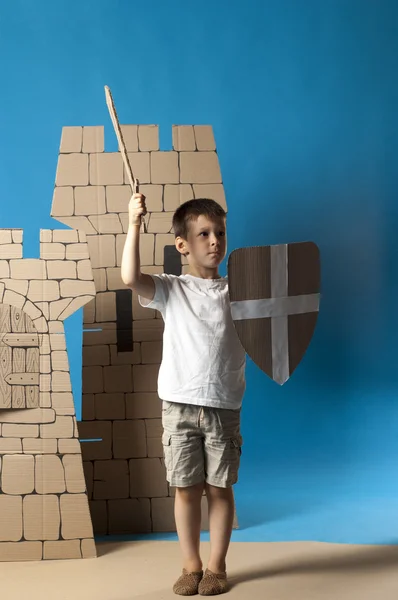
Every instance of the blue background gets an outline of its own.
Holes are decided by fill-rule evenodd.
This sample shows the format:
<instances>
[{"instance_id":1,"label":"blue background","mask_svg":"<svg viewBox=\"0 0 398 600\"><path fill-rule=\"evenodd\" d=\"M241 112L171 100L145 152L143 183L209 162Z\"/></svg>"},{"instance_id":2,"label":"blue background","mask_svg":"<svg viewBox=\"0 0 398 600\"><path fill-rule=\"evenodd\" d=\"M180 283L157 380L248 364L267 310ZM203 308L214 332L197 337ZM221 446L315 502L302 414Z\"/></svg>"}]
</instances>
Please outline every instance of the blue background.
<instances>
[{"instance_id":1,"label":"blue background","mask_svg":"<svg viewBox=\"0 0 398 600\"><path fill-rule=\"evenodd\" d=\"M104 99L103 85L111 86L122 122L160 124L162 150L171 149L171 124L211 124L214 128L229 210L229 251L244 246L312 240L320 246L322 261L322 301L317 330L305 358L285 387L275 385L249 360L243 414L244 453L236 496L241 529L233 534L236 541L314 540L350 543L396 543L398 538L398 372L397 368L398 234L398 116L398 3L386 0L262 0L145 1L117 0L34 2L17 0L2 4L0 12L1 99L0 126L1 227L22 227L25 232L25 257L39 256L39 229L63 227L49 216L62 125L106 125L106 150L117 149ZM81 312L67 321L67 333L76 405L80 413Z\"/></svg>"}]
</instances>

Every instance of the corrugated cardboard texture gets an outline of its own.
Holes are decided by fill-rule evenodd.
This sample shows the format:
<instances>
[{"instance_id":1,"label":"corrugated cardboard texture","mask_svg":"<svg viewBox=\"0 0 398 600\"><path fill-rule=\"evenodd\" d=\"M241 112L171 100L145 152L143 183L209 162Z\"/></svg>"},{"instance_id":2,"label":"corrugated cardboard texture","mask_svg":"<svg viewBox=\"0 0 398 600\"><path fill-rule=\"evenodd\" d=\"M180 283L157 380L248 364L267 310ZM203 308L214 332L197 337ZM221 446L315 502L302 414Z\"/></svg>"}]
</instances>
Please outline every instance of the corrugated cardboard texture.
<instances>
[{"instance_id":1,"label":"corrugated cardboard texture","mask_svg":"<svg viewBox=\"0 0 398 600\"><path fill-rule=\"evenodd\" d=\"M84 309L82 422L78 424L81 438L101 440L83 444L83 461L95 534L115 534L175 531L172 490L166 480L161 439L161 403L157 395L157 380L162 350L163 322L160 314L153 310L141 308L135 295L125 288L120 275L121 258L128 225L128 205L131 194L120 153L104 153L104 127L63 127L51 215L61 222L86 234L97 295ZM187 270L175 248L172 231L172 215L180 203L195 197L212 197L226 209L225 197L212 128L208 126L173 126L173 151L160 152L158 126L124 125L122 130L134 173L140 182L140 190L147 198L147 234L141 234L140 248L142 271L148 273L172 273L178 275ZM206 497L205 496L202 529L208 529Z\"/></svg>"},{"instance_id":2,"label":"corrugated cardboard texture","mask_svg":"<svg viewBox=\"0 0 398 600\"><path fill-rule=\"evenodd\" d=\"M63 321L96 295L85 232L41 230L40 259L23 259L21 230L1 229L0 234L0 560L6 560L11 552L15 560L94 557L95 548L72 393Z\"/></svg>"}]
</instances>

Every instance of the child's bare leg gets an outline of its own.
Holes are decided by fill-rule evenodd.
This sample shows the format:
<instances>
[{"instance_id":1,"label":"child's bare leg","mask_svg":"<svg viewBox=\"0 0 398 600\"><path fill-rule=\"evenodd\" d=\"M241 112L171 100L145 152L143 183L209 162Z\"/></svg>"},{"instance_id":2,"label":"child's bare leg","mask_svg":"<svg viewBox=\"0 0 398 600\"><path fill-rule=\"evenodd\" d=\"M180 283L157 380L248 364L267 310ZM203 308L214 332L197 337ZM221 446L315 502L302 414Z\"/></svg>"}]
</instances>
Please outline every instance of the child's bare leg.
<instances>
[{"instance_id":1,"label":"child's bare leg","mask_svg":"<svg viewBox=\"0 0 398 600\"><path fill-rule=\"evenodd\" d=\"M202 562L200 556L201 505L204 486L204 482L197 485L183 488L176 488L175 507L175 518L180 545L183 557L183 567L189 572L198 572L202 570Z\"/></svg>"},{"instance_id":2,"label":"child's bare leg","mask_svg":"<svg viewBox=\"0 0 398 600\"><path fill-rule=\"evenodd\" d=\"M213 486L206 483L206 492L208 503L209 512L210 542L211 549L208 569L215 573L224 573L226 569L226 557L230 542L232 532L234 516L234 499L232 487L228 488L222 488Z\"/></svg>"}]
</instances>

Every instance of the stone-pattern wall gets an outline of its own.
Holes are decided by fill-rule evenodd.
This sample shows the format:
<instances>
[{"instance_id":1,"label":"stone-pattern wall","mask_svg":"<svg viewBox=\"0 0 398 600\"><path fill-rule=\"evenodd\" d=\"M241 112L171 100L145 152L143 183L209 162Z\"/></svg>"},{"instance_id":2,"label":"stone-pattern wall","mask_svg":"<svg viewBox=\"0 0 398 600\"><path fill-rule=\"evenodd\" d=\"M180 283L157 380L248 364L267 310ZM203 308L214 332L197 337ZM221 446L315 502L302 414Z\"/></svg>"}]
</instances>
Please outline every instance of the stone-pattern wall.
<instances>
[{"instance_id":1,"label":"stone-pattern wall","mask_svg":"<svg viewBox=\"0 0 398 600\"><path fill-rule=\"evenodd\" d=\"M95 534L114 534L175 531L173 491L166 482L162 442L161 403L157 394L157 380L162 351L163 322L159 312L139 306L136 295L125 288L120 275L121 258L128 227L128 206L131 192L119 152L104 153L104 130L100 127L63 127L51 215L62 223L86 233L97 295L84 309L82 422L78 424L81 437L101 440L83 445L83 460ZM183 202L194 197L211 197L227 208L212 128L207 126L173 126L173 151L160 151L158 126L124 125L122 129L134 174L140 180L140 190L147 198L147 233L141 234L140 249L142 271L148 273L172 272L177 275L187 270L175 248L172 230L172 217L176 208ZM204 496L202 528L207 530L207 504Z\"/></svg>"},{"instance_id":2,"label":"stone-pattern wall","mask_svg":"<svg viewBox=\"0 0 398 600\"><path fill-rule=\"evenodd\" d=\"M2 379L1 383L0 414L0 561L10 561L92 557L96 555L72 393L63 321L96 295L85 232L41 230L40 259L23 259L22 242L22 230L1 229L0 234L0 354ZM32 393L21 406L20 395L14 395L7 387L12 378L8 374L15 366L15 349L20 380L33 373L39 388L37 396ZM33 352L29 356L29 351L38 349L38 360Z\"/></svg>"}]
</instances>

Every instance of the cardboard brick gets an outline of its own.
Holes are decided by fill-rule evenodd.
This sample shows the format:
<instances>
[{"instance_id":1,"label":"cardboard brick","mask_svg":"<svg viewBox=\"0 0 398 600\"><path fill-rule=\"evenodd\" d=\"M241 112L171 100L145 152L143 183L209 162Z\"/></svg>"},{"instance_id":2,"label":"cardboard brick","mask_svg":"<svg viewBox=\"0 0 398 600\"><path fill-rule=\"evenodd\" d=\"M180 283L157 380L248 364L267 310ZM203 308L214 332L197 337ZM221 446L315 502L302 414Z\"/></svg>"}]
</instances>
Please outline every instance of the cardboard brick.
<instances>
[{"instance_id":1,"label":"cardboard brick","mask_svg":"<svg viewBox=\"0 0 398 600\"><path fill-rule=\"evenodd\" d=\"M90 222L86 216L64 216L60 217L57 217L57 220L68 226L77 230L79 230L79 234L84 233L88 235L94 235L97 233L93 226Z\"/></svg>"},{"instance_id":2,"label":"cardboard brick","mask_svg":"<svg viewBox=\"0 0 398 600\"><path fill-rule=\"evenodd\" d=\"M178 152L169 151L167 152L151 152L151 183L167 184L180 183L179 175Z\"/></svg>"},{"instance_id":3,"label":"cardboard brick","mask_svg":"<svg viewBox=\"0 0 398 600\"><path fill-rule=\"evenodd\" d=\"M129 469L127 460L114 460L100 461L94 461L94 481L93 498L96 500L125 498L129 498Z\"/></svg>"},{"instance_id":4,"label":"cardboard brick","mask_svg":"<svg viewBox=\"0 0 398 600\"><path fill-rule=\"evenodd\" d=\"M95 331L90 331L91 327L92 328L98 329L98 325L93 325L87 324L83 333L83 341L84 345L92 346L99 344L116 344L117 340L116 331L116 323L101 323L101 331L93 330ZM84 382L84 376L83 379Z\"/></svg>"},{"instance_id":5,"label":"cardboard brick","mask_svg":"<svg viewBox=\"0 0 398 600\"><path fill-rule=\"evenodd\" d=\"M57 496L48 494L44 496L38 495L29 495L24 497L23 502L23 524L24 538L29 541L42 540L58 540L59 536L60 522L59 500Z\"/></svg>"},{"instance_id":6,"label":"cardboard brick","mask_svg":"<svg viewBox=\"0 0 398 600\"><path fill-rule=\"evenodd\" d=\"M104 372L104 392L129 392L133 391L132 370L130 365L117 365L113 366L109 366L103 367ZM103 390L99 390L100 393Z\"/></svg>"},{"instance_id":7,"label":"cardboard brick","mask_svg":"<svg viewBox=\"0 0 398 600\"><path fill-rule=\"evenodd\" d=\"M23 254L22 245L18 244L3 244L5 245L0 245L0 259L22 259Z\"/></svg>"},{"instance_id":8,"label":"cardboard brick","mask_svg":"<svg viewBox=\"0 0 398 600\"><path fill-rule=\"evenodd\" d=\"M137 342L162 340L163 338L164 325L163 320L157 319L151 319L153 320L139 321L135 321L133 326L134 338Z\"/></svg>"},{"instance_id":9,"label":"cardboard brick","mask_svg":"<svg viewBox=\"0 0 398 600\"><path fill-rule=\"evenodd\" d=\"M174 213L170 212L161 212L159 213L152 213L150 216L148 226L148 233L170 233L172 226L172 219Z\"/></svg>"},{"instance_id":10,"label":"cardboard brick","mask_svg":"<svg viewBox=\"0 0 398 600\"><path fill-rule=\"evenodd\" d=\"M68 356L66 351L53 351L51 355L51 359L52 369L58 371L69 371L69 365Z\"/></svg>"},{"instance_id":11,"label":"cardboard brick","mask_svg":"<svg viewBox=\"0 0 398 600\"><path fill-rule=\"evenodd\" d=\"M13 291L24 296L26 295L28 288L28 281L16 280L8 279L3 282L5 284L5 288ZM25 308L25 304L24 307L24 312L26 312Z\"/></svg>"},{"instance_id":12,"label":"cardboard brick","mask_svg":"<svg viewBox=\"0 0 398 600\"><path fill-rule=\"evenodd\" d=\"M71 298L67 298L67 299L58 300L58 301L51 302L50 307L50 316L51 320L55 320L58 319L61 314L70 304L72 300Z\"/></svg>"},{"instance_id":13,"label":"cardboard brick","mask_svg":"<svg viewBox=\"0 0 398 600\"><path fill-rule=\"evenodd\" d=\"M163 432L162 419L146 419L145 422L147 443L148 453L148 457L155 457L162 458L164 454L162 442L162 434Z\"/></svg>"},{"instance_id":14,"label":"cardboard brick","mask_svg":"<svg viewBox=\"0 0 398 600\"><path fill-rule=\"evenodd\" d=\"M91 393L101 393L104 391L103 374L103 370L101 366L83 366L83 384L82 386L84 394Z\"/></svg>"},{"instance_id":15,"label":"cardboard brick","mask_svg":"<svg viewBox=\"0 0 398 600\"><path fill-rule=\"evenodd\" d=\"M81 216L100 215L106 213L105 194L105 187L100 185L91 185L89 186L79 186L74 188L74 192L75 216Z\"/></svg>"},{"instance_id":16,"label":"cardboard brick","mask_svg":"<svg viewBox=\"0 0 398 600\"><path fill-rule=\"evenodd\" d=\"M125 419L125 401L123 393L109 393L105 394L94 394L95 418L99 420L120 420Z\"/></svg>"},{"instance_id":17,"label":"cardboard brick","mask_svg":"<svg viewBox=\"0 0 398 600\"><path fill-rule=\"evenodd\" d=\"M116 254L115 235L102 235L100 239L98 236L88 236L87 241L89 249L89 253L92 264L92 268L95 269L102 267L116 267Z\"/></svg>"},{"instance_id":18,"label":"cardboard brick","mask_svg":"<svg viewBox=\"0 0 398 600\"><path fill-rule=\"evenodd\" d=\"M32 320L36 330L40 333L47 333L48 331L48 324L46 319L43 316Z\"/></svg>"},{"instance_id":19,"label":"cardboard brick","mask_svg":"<svg viewBox=\"0 0 398 600\"><path fill-rule=\"evenodd\" d=\"M144 195L146 199L145 201L148 212L159 212L163 210L163 185L155 184L148 184L146 185L140 185L140 192Z\"/></svg>"},{"instance_id":20,"label":"cardboard brick","mask_svg":"<svg viewBox=\"0 0 398 600\"><path fill-rule=\"evenodd\" d=\"M48 301L52 301L60 299L60 289L58 281L38 281L32 280L29 284L28 298L34 303L41 300Z\"/></svg>"},{"instance_id":21,"label":"cardboard brick","mask_svg":"<svg viewBox=\"0 0 398 600\"><path fill-rule=\"evenodd\" d=\"M226 196L225 198L224 186L221 184L194 184L193 189L195 198L209 198L214 200L221 205L221 206L227 212Z\"/></svg>"},{"instance_id":22,"label":"cardboard brick","mask_svg":"<svg viewBox=\"0 0 398 600\"><path fill-rule=\"evenodd\" d=\"M39 385L40 389L40 393L44 392L48 392L51 391L51 386L52 374L40 374L40 381Z\"/></svg>"},{"instance_id":23,"label":"cardboard brick","mask_svg":"<svg viewBox=\"0 0 398 600\"><path fill-rule=\"evenodd\" d=\"M6 290L4 293L3 299L3 303L11 305L18 309L22 309L23 306L25 301L25 298L21 295L17 293L10 290Z\"/></svg>"},{"instance_id":24,"label":"cardboard brick","mask_svg":"<svg viewBox=\"0 0 398 600\"><path fill-rule=\"evenodd\" d=\"M103 421L91 421L85 422L79 422L79 432L80 436L83 460L85 461L96 460L103 460L112 458L112 423ZM92 440L98 439L102 441L83 442L84 439Z\"/></svg>"},{"instance_id":25,"label":"cardboard brick","mask_svg":"<svg viewBox=\"0 0 398 600\"><path fill-rule=\"evenodd\" d=\"M191 185L187 184L179 184L177 185L165 185L164 192L164 210L170 212L174 212L181 204L194 198L193 190Z\"/></svg>"},{"instance_id":26,"label":"cardboard brick","mask_svg":"<svg viewBox=\"0 0 398 600\"><path fill-rule=\"evenodd\" d=\"M40 425L40 433L41 437L46 438L69 438L73 437L73 422L71 416L57 416L56 422L52 424L48 424Z\"/></svg>"},{"instance_id":27,"label":"cardboard brick","mask_svg":"<svg viewBox=\"0 0 398 600\"><path fill-rule=\"evenodd\" d=\"M104 152L104 126L83 126L83 134L82 153L93 153Z\"/></svg>"},{"instance_id":28,"label":"cardboard brick","mask_svg":"<svg viewBox=\"0 0 398 600\"><path fill-rule=\"evenodd\" d=\"M106 202L106 208L108 213L116 213L127 212L130 199L132 195L131 189L129 185L121 185L117 186L108 186L105 188Z\"/></svg>"},{"instance_id":29,"label":"cardboard brick","mask_svg":"<svg viewBox=\"0 0 398 600\"><path fill-rule=\"evenodd\" d=\"M135 177L139 180L140 184L146 184L151 183L150 174L150 156L149 152L128 152L128 157ZM124 176L124 183L127 184L130 183L126 172L123 166Z\"/></svg>"},{"instance_id":30,"label":"cardboard brick","mask_svg":"<svg viewBox=\"0 0 398 600\"><path fill-rule=\"evenodd\" d=\"M17 454L22 452L22 444L21 439L17 438L0 438L0 454Z\"/></svg>"},{"instance_id":31,"label":"cardboard brick","mask_svg":"<svg viewBox=\"0 0 398 600\"><path fill-rule=\"evenodd\" d=\"M111 361L111 365L134 364L141 364L141 345L138 343L133 343L133 352L118 352L116 345L110 345Z\"/></svg>"},{"instance_id":32,"label":"cardboard brick","mask_svg":"<svg viewBox=\"0 0 398 600\"><path fill-rule=\"evenodd\" d=\"M78 232L73 230L64 229L62 230L53 230L53 242L62 243L68 243L66 244L74 243L79 241Z\"/></svg>"},{"instance_id":33,"label":"cardboard brick","mask_svg":"<svg viewBox=\"0 0 398 600\"><path fill-rule=\"evenodd\" d=\"M97 269L93 269L93 275L96 291L97 292L105 291L107 288L107 280L106 269L102 268L95 268Z\"/></svg>"},{"instance_id":34,"label":"cardboard brick","mask_svg":"<svg viewBox=\"0 0 398 600\"><path fill-rule=\"evenodd\" d=\"M163 461L157 458L139 458L129 460L130 476L130 496L134 498L144 498L166 497L168 490Z\"/></svg>"},{"instance_id":35,"label":"cardboard brick","mask_svg":"<svg viewBox=\"0 0 398 600\"><path fill-rule=\"evenodd\" d=\"M214 152L184 152L180 154L180 182L183 183L199 184L220 183L222 182L221 173L217 154Z\"/></svg>"},{"instance_id":36,"label":"cardboard brick","mask_svg":"<svg viewBox=\"0 0 398 600\"><path fill-rule=\"evenodd\" d=\"M65 472L66 489L68 493L83 493L86 491L86 487L82 463L82 459L80 454L67 454L62 457L62 462Z\"/></svg>"},{"instance_id":37,"label":"cardboard brick","mask_svg":"<svg viewBox=\"0 0 398 600\"><path fill-rule=\"evenodd\" d=\"M77 454L81 457L81 448L79 440L75 438L69 439L58 439L58 454Z\"/></svg>"},{"instance_id":38,"label":"cardboard brick","mask_svg":"<svg viewBox=\"0 0 398 600\"><path fill-rule=\"evenodd\" d=\"M138 152L138 125L120 125L122 131L123 139L127 152Z\"/></svg>"},{"instance_id":39,"label":"cardboard brick","mask_svg":"<svg viewBox=\"0 0 398 600\"><path fill-rule=\"evenodd\" d=\"M125 499L109 500L108 504L109 516L109 534L114 535L149 533L152 531L150 499L144 498L139 498L137 499Z\"/></svg>"},{"instance_id":40,"label":"cardboard brick","mask_svg":"<svg viewBox=\"0 0 398 600\"><path fill-rule=\"evenodd\" d=\"M93 536L93 533L90 516L87 495L85 494L63 494L60 499L61 519L61 533L63 538L65 539L88 538Z\"/></svg>"},{"instance_id":41,"label":"cardboard brick","mask_svg":"<svg viewBox=\"0 0 398 600\"><path fill-rule=\"evenodd\" d=\"M56 186L84 186L89 184L89 164L87 155L83 154L71 153L73 154L60 154L58 160L56 176Z\"/></svg>"},{"instance_id":42,"label":"cardboard brick","mask_svg":"<svg viewBox=\"0 0 398 600\"><path fill-rule=\"evenodd\" d=\"M74 213L74 201L73 186L67 186L65 187L56 187L54 190L52 202L51 212L51 216L55 217L68 216L72 216ZM52 241L52 235L51 238L49 241Z\"/></svg>"},{"instance_id":43,"label":"cardboard brick","mask_svg":"<svg viewBox=\"0 0 398 600\"><path fill-rule=\"evenodd\" d=\"M151 342L142 342L141 346L142 362L144 364L160 364L162 359L163 342L158 341L153 341Z\"/></svg>"},{"instance_id":44,"label":"cardboard brick","mask_svg":"<svg viewBox=\"0 0 398 600\"><path fill-rule=\"evenodd\" d=\"M170 497L166 497L162 498L151 498L151 508L153 528L153 532L174 532L176 528L174 513L174 498Z\"/></svg>"},{"instance_id":45,"label":"cardboard brick","mask_svg":"<svg viewBox=\"0 0 398 600\"><path fill-rule=\"evenodd\" d=\"M138 458L147 456L146 434L145 423L143 420L125 420L121 421L114 421L113 426L113 454L115 458Z\"/></svg>"},{"instance_id":46,"label":"cardboard brick","mask_svg":"<svg viewBox=\"0 0 398 600\"><path fill-rule=\"evenodd\" d=\"M31 424L23 424L5 423L2 428L2 437L12 437L14 438L21 437L19 438L28 437L34 438L39 436L39 426Z\"/></svg>"},{"instance_id":47,"label":"cardboard brick","mask_svg":"<svg viewBox=\"0 0 398 600\"><path fill-rule=\"evenodd\" d=\"M110 365L110 352L109 345L98 345L93 347L83 347L83 363L85 367L90 366L103 366Z\"/></svg>"},{"instance_id":48,"label":"cardboard brick","mask_svg":"<svg viewBox=\"0 0 398 600\"><path fill-rule=\"evenodd\" d=\"M65 335L62 333L57 333L51 334L51 332L49 336L50 340L50 346L52 351L59 350L65 350L66 348L66 344Z\"/></svg>"},{"instance_id":49,"label":"cardboard brick","mask_svg":"<svg viewBox=\"0 0 398 600\"><path fill-rule=\"evenodd\" d=\"M164 247L168 245L175 245L175 238L174 234L156 234L155 257L155 265L163 265L164 259Z\"/></svg>"},{"instance_id":50,"label":"cardboard brick","mask_svg":"<svg viewBox=\"0 0 398 600\"><path fill-rule=\"evenodd\" d=\"M59 540L55 541L45 541L43 545L43 558L46 560L58 560L77 559L81 558L81 551L80 540Z\"/></svg>"},{"instance_id":51,"label":"cardboard brick","mask_svg":"<svg viewBox=\"0 0 398 600\"><path fill-rule=\"evenodd\" d=\"M107 503L103 500L96 501L92 499L89 504L91 517L94 531L95 535L107 535L108 531Z\"/></svg>"},{"instance_id":52,"label":"cardboard brick","mask_svg":"<svg viewBox=\"0 0 398 600\"><path fill-rule=\"evenodd\" d=\"M48 276L49 279L66 279L68 278L73 279L77 279L77 267L76 262L70 261L65 261L53 260L48 262L47 266Z\"/></svg>"},{"instance_id":53,"label":"cardboard brick","mask_svg":"<svg viewBox=\"0 0 398 600\"><path fill-rule=\"evenodd\" d=\"M28 494L33 492L34 488L34 457L26 455L7 455L3 457L2 466L2 471L1 484L3 494L17 495L18 494Z\"/></svg>"},{"instance_id":54,"label":"cardboard brick","mask_svg":"<svg viewBox=\"0 0 398 600\"><path fill-rule=\"evenodd\" d=\"M76 280L76 281L67 279L60 282L60 291L62 297L70 297L74 298L77 296L90 295L94 295L95 293L93 282ZM51 281L46 283L52 283Z\"/></svg>"},{"instance_id":55,"label":"cardboard brick","mask_svg":"<svg viewBox=\"0 0 398 600\"><path fill-rule=\"evenodd\" d=\"M52 261L53 260L65 260L65 244L55 243L40 243L40 258L46 260Z\"/></svg>"},{"instance_id":56,"label":"cardboard brick","mask_svg":"<svg viewBox=\"0 0 398 600\"><path fill-rule=\"evenodd\" d=\"M69 372L57 371L53 370L51 376L51 391L56 392L63 392L72 391L71 384L70 376ZM61 437L66 437L64 436L58 436Z\"/></svg>"},{"instance_id":57,"label":"cardboard brick","mask_svg":"<svg viewBox=\"0 0 398 600\"><path fill-rule=\"evenodd\" d=\"M102 322L106 322L116 320L116 296L115 292L105 292L96 294L96 320L98 323Z\"/></svg>"},{"instance_id":58,"label":"cardboard brick","mask_svg":"<svg viewBox=\"0 0 398 600\"><path fill-rule=\"evenodd\" d=\"M83 128L78 126L67 127L63 127L61 136L60 149L59 148L60 153L67 153L82 152L82 142Z\"/></svg>"},{"instance_id":59,"label":"cardboard brick","mask_svg":"<svg viewBox=\"0 0 398 600\"><path fill-rule=\"evenodd\" d=\"M10 269L9 264L7 260L0 260L0 278L9 278L10 276Z\"/></svg>"},{"instance_id":60,"label":"cardboard brick","mask_svg":"<svg viewBox=\"0 0 398 600\"><path fill-rule=\"evenodd\" d=\"M93 271L91 267L91 263L90 260L79 260L77 263L77 275L79 279L86 280L93 280Z\"/></svg>"},{"instance_id":61,"label":"cardboard brick","mask_svg":"<svg viewBox=\"0 0 398 600\"><path fill-rule=\"evenodd\" d=\"M44 355L40 357L40 372L41 374L46 373L51 373L51 360L49 355Z\"/></svg>"},{"instance_id":62,"label":"cardboard brick","mask_svg":"<svg viewBox=\"0 0 398 600\"><path fill-rule=\"evenodd\" d=\"M74 408L73 397L70 392L52 392L51 395L51 401L53 409L55 410L57 415L74 416L75 412Z\"/></svg>"},{"instance_id":63,"label":"cardboard brick","mask_svg":"<svg viewBox=\"0 0 398 600\"><path fill-rule=\"evenodd\" d=\"M41 392L40 395L40 406L42 407L46 407L50 408L52 407L51 396L50 392Z\"/></svg>"},{"instance_id":64,"label":"cardboard brick","mask_svg":"<svg viewBox=\"0 0 398 600\"><path fill-rule=\"evenodd\" d=\"M56 439L27 438L22 440L23 452L27 454L57 454L57 443Z\"/></svg>"},{"instance_id":65,"label":"cardboard brick","mask_svg":"<svg viewBox=\"0 0 398 600\"><path fill-rule=\"evenodd\" d=\"M88 243L83 243L77 242L75 243L70 243L66 245L66 260L79 260L86 259L90 256Z\"/></svg>"},{"instance_id":66,"label":"cardboard brick","mask_svg":"<svg viewBox=\"0 0 398 600\"><path fill-rule=\"evenodd\" d=\"M109 268L106 270L108 286L108 290L114 290L125 289L126 287L121 278L121 271L119 267Z\"/></svg>"},{"instance_id":67,"label":"cardboard brick","mask_svg":"<svg viewBox=\"0 0 398 600\"><path fill-rule=\"evenodd\" d=\"M82 420L84 421L95 420L95 413L94 394L82 394Z\"/></svg>"},{"instance_id":68,"label":"cardboard brick","mask_svg":"<svg viewBox=\"0 0 398 600\"><path fill-rule=\"evenodd\" d=\"M12 234L11 230L7 229L8 230L2 229L0 229L0 245L7 244L11 244L12 242Z\"/></svg>"},{"instance_id":69,"label":"cardboard brick","mask_svg":"<svg viewBox=\"0 0 398 600\"><path fill-rule=\"evenodd\" d=\"M205 125L195 125L194 128L195 137L197 149L200 151L216 151L216 146L212 127Z\"/></svg>"},{"instance_id":70,"label":"cardboard brick","mask_svg":"<svg viewBox=\"0 0 398 600\"><path fill-rule=\"evenodd\" d=\"M155 151L159 150L159 127L156 125L138 125L138 133L139 151Z\"/></svg>"},{"instance_id":71,"label":"cardboard brick","mask_svg":"<svg viewBox=\"0 0 398 600\"><path fill-rule=\"evenodd\" d=\"M157 385L159 369L159 365L154 365L133 365L133 378L134 392L153 392L157 391Z\"/></svg>"},{"instance_id":72,"label":"cardboard brick","mask_svg":"<svg viewBox=\"0 0 398 600\"><path fill-rule=\"evenodd\" d=\"M96 558L97 554L96 547L94 539L85 539L81 540L81 551L83 559Z\"/></svg>"},{"instance_id":73,"label":"cardboard brick","mask_svg":"<svg viewBox=\"0 0 398 600\"><path fill-rule=\"evenodd\" d=\"M22 496L8 495L3 492L0 496L0 541L16 542L21 540L23 532L22 513Z\"/></svg>"},{"instance_id":74,"label":"cardboard brick","mask_svg":"<svg viewBox=\"0 0 398 600\"><path fill-rule=\"evenodd\" d=\"M93 492L94 478L94 469L93 462L89 461L84 461L83 463L83 467L86 485L88 498L92 499Z\"/></svg>"},{"instance_id":75,"label":"cardboard brick","mask_svg":"<svg viewBox=\"0 0 398 600\"><path fill-rule=\"evenodd\" d=\"M162 405L157 393L133 393L131 394L126 394L125 398L126 404L126 419L156 419L161 417L161 407Z\"/></svg>"},{"instance_id":76,"label":"cardboard brick","mask_svg":"<svg viewBox=\"0 0 398 600\"><path fill-rule=\"evenodd\" d=\"M36 455L35 460L35 489L36 493L41 495L62 493L65 492L65 475L62 463L60 457L53 455Z\"/></svg>"},{"instance_id":77,"label":"cardboard brick","mask_svg":"<svg viewBox=\"0 0 398 600\"><path fill-rule=\"evenodd\" d=\"M38 561L42 559L42 542L19 541L18 543L12 542L0 542L0 562L34 561Z\"/></svg>"},{"instance_id":78,"label":"cardboard brick","mask_svg":"<svg viewBox=\"0 0 398 600\"><path fill-rule=\"evenodd\" d=\"M63 334L64 332L64 328L63 323L62 323L58 321L49 321L48 325L49 333L52 334Z\"/></svg>"},{"instance_id":79,"label":"cardboard brick","mask_svg":"<svg viewBox=\"0 0 398 600\"><path fill-rule=\"evenodd\" d=\"M23 240L23 230L21 229L13 229L11 230L12 238L12 242L15 243L22 244Z\"/></svg>"},{"instance_id":80,"label":"cardboard brick","mask_svg":"<svg viewBox=\"0 0 398 600\"><path fill-rule=\"evenodd\" d=\"M26 301L26 302L23 308L24 312L26 312L33 319L37 318L41 315L37 314L31 314L28 312L29 308L28 307L32 306L38 309L48 321L50 317L49 308L50 305L49 302L37 302L34 306L30 301Z\"/></svg>"},{"instance_id":81,"label":"cardboard brick","mask_svg":"<svg viewBox=\"0 0 398 600\"><path fill-rule=\"evenodd\" d=\"M122 226L119 216L116 214L107 214L105 215L93 215L89 217L90 222L91 222L96 230L101 234L116 234L124 232Z\"/></svg>"},{"instance_id":82,"label":"cardboard brick","mask_svg":"<svg viewBox=\"0 0 398 600\"><path fill-rule=\"evenodd\" d=\"M47 278L46 269L46 264L43 260L39 259L23 259L21 260L10 260L11 276L12 279L20 279L27 280L25 279L43 280ZM39 301L43 299L40 297Z\"/></svg>"},{"instance_id":83,"label":"cardboard brick","mask_svg":"<svg viewBox=\"0 0 398 600\"><path fill-rule=\"evenodd\" d=\"M119 185L123 184L123 162L120 153L116 152L117 153L93 153L89 155L90 161L90 185ZM83 185L87 185L88 183L82 184Z\"/></svg>"},{"instance_id":84,"label":"cardboard brick","mask_svg":"<svg viewBox=\"0 0 398 600\"><path fill-rule=\"evenodd\" d=\"M196 144L195 140L194 129L192 125L179 125L172 125L172 135L173 149L177 151L196 151Z\"/></svg>"}]
</instances>

